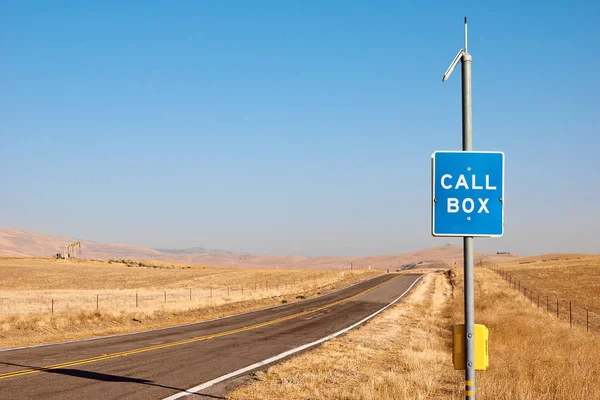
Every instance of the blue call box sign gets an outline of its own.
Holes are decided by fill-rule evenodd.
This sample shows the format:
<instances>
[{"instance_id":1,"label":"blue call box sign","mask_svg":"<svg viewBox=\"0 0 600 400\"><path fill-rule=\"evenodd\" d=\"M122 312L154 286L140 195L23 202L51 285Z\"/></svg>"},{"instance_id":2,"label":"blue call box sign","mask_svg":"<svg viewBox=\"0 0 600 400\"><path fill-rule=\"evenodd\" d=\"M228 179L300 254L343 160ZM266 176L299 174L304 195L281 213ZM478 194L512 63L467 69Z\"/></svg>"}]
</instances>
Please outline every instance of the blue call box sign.
<instances>
[{"instance_id":1,"label":"blue call box sign","mask_svg":"<svg viewBox=\"0 0 600 400\"><path fill-rule=\"evenodd\" d=\"M504 156L503 152L447 151L435 151L432 156L432 236L479 236L487 237L502 236L504 231Z\"/></svg>"}]
</instances>

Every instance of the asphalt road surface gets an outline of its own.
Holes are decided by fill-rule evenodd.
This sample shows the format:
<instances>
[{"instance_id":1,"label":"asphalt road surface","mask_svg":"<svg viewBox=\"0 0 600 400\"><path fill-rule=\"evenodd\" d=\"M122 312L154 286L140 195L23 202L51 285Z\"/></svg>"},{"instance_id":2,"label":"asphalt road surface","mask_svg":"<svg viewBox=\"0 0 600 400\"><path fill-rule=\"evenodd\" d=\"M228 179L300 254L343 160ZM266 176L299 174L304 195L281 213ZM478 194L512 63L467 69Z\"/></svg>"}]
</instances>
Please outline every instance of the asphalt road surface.
<instances>
[{"instance_id":1,"label":"asphalt road surface","mask_svg":"<svg viewBox=\"0 0 600 400\"><path fill-rule=\"evenodd\" d=\"M180 393L189 389L333 334L358 322L389 304L410 288L420 278L419 274L398 275L387 274L345 289L319 297L277 307L200 323L146 332L52 345L11 350L0 352L0 399L162 399L178 394L186 399L221 399L222 395L243 382L251 371L247 371L196 393Z\"/></svg>"}]
</instances>

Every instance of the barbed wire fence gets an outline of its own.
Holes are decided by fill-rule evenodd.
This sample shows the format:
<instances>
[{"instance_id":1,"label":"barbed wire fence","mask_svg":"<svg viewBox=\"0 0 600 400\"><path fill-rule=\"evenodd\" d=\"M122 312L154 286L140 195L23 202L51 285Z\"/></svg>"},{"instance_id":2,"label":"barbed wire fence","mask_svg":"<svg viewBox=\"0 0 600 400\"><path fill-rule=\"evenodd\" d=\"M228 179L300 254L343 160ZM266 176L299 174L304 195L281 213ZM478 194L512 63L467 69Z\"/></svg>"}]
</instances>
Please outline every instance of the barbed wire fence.
<instances>
[{"instance_id":1,"label":"barbed wire fence","mask_svg":"<svg viewBox=\"0 0 600 400\"><path fill-rule=\"evenodd\" d=\"M16 293L9 296L0 296L0 313L5 315L19 315L41 313L71 312L75 311L104 312L134 311L137 309L176 306L186 303L191 305L205 303L211 304L212 301L230 301L251 300L267 296L287 296L300 294L305 291L320 290L344 280L344 275L336 268L331 270L321 271L305 276L278 280L274 282L267 279L258 279L242 284L207 286L197 288L191 287L179 289L150 289L100 290L96 291L88 290L79 291L77 290L61 292L52 290L27 293L29 294ZM358 268L352 268L358 272ZM352 271L349 267L347 272Z\"/></svg>"},{"instance_id":2,"label":"barbed wire fence","mask_svg":"<svg viewBox=\"0 0 600 400\"><path fill-rule=\"evenodd\" d=\"M562 298L550 291L539 290L532 285L524 282L515 275L509 272L505 269L495 264L485 265L503 279L511 289L518 291L535 306L539 310L555 316L559 320L570 325L571 328L578 326L585 328L586 332L600 333L600 312L584 305L581 305L570 299Z\"/></svg>"}]
</instances>

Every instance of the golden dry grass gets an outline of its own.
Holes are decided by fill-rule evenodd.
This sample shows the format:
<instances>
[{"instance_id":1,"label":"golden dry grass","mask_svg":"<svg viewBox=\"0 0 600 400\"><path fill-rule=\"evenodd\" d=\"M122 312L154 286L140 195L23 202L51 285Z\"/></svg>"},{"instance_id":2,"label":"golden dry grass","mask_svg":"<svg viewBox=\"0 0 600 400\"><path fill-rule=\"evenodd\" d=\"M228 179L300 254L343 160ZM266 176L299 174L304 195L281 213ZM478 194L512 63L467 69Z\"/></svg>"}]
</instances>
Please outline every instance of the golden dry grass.
<instances>
[{"instance_id":1,"label":"golden dry grass","mask_svg":"<svg viewBox=\"0 0 600 400\"><path fill-rule=\"evenodd\" d=\"M122 261L114 262L77 260L25 259L5 258L0 260L0 314L22 315L29 313L51 313L54 298L54 312L69 311L96 311L97 301L100 311L152 311L156 309L166 309L173 310L187 307L191 304L204 303L211 299L211 305L223 301L255 300L261 298L291 294L317 288L340 281L342 277L340 272L279 269L253 269L212 267L141 261ZM358 270L344 273L346 277L363 274L367 272ZM371 272L371 276L381 272Z\"/></svg>"},{"instance_id":2,"label":"golden dry grass","mask_svg":"<svg viewBox=\"0 0 600 400\"><path fill-rule=\"evenodd\" d=\"M39 258L0 258L0 290L63 290L72 289L81 290L154 289L188 289L189 287L202 289L215 288L245 284L263 283L270 280L284 284L299 281L303 278L320 274L324 276L333 275L332 271L298 270L273 268L265 269L253 269L180 264L155 261L147 261L111 260L107 261L93 260L59 260Z\"/></svg>"},{"instance_id":3,"label":"golden dry grass","mask_svg":"<svg viewBox=\"0 0 600 400\"><path fill-rule=\"evenodd\" d=\"M577 303L600 311L600 256L594 255L582 255L559 254L555 255L547 255L527 258L512 262L498 265L520 280L523 284L536 290L563 299L571 299Z\"/></svg>"},{"instance_id":4,"label":"golden dry grass","mask_svg":"<svg viewBox=\"0 0 600 400\"><path fill-rule=\"evenodd\" d=\"M426 275L423 280L406 298L365 325L340 338L334 339L312 351L296 357L268 369L266 379L241 388L229 395L232 400L296 399L356 399L375 400L410 399L444 399L450 397L458 388L461 378L449 370L451 359L450 347L451 299L451 288L446 278L440 273Z\"/></svg>"},{"instance_id":5,"label":"golden dry grass","mask_svg":"<svg viewBox=\"0 0 600 400\"><path fill-rule=\"evenodd\" d=\"M556 315L558 299L558 316L567 323L569 319L569 301L571 301L572 316L573 324L585 326L589 322L590 329L600 332L600 256L594 255L566 254L550 254L541 256L531 257L508 263L502 263L498 266L511 275L510 281L517 280L527 289L527 293L533 300L536 305L539 297L540 307Z\"/></svg>"},{"instance_id":6,"label":"golden dry grass","mask_svg":"<svg viewBox=\"0 0 600 400\"><path fill-rule=\"evenodd\" d=\"M490 270L485 268L476 268L475 281L476 309L476 322L488 326L490 334L489 342L490 370L477 372L477 389L479 398L505 400L511 399L527 400L590 399L600 399L600 335L591 334L578 327L570 329L568 324L558 320L552 314L538 308L518 292L509 288L508 284ZM455 289L454 322L462 323L462 279L459 275ZM569 289L567 285L556 282L566 290L577 291L576 285ZM456 400L465 397L455 396Z\"/></svg>"},{"instance_id":7,"label":"golden dry grass","mask_svg":"<svg viewBox=\"0 0 600 400\"><path fill-rule=\"evenodd\" d=\"M309 297L335 290L380 274L380 271L345 271L343 279L339 272L305 270L224 268L154 262L108 262L98 261L3 258L0 262L0 348L148 329L208 319L288 302L297 301L297 296ZM54 299L54 313L52 314L52 299ZM99 307L96 313L97 298Z\"/></svg>"}]
</instances>

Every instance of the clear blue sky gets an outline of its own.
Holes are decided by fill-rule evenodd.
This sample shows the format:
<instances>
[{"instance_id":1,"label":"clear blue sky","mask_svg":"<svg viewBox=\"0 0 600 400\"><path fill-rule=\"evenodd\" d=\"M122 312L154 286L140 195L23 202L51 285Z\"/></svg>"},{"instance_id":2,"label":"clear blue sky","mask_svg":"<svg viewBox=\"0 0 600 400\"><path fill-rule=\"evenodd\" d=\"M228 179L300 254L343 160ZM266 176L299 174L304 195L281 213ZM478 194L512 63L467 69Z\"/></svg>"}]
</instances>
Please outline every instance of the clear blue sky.
<instances>
[{"instance_id":1,"label":"clear blue sky","mask_svg":"<svg viewBox=\"0 0 600 400\"><path fill-rule=\"evenodd\" d=\"M506 250L525 254L566 251L600 252L600 74L600 3L587 1L421 2L264 1L256 2L195 1L68 1L3 1L0 7L0 171L0 226L107 242L120 242L155 247L200 246L266 254L359 255L403 252L447 243L430 235L430 154L437 149L461 149L460 73L442 84L442 75L462 44L462 17L469 16L469 51L473 55L474 149L506 152L506 237L475 241L478 251Z\"/></svg>"}]
</instances>

